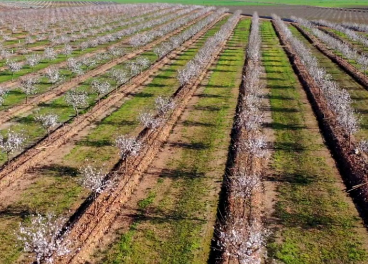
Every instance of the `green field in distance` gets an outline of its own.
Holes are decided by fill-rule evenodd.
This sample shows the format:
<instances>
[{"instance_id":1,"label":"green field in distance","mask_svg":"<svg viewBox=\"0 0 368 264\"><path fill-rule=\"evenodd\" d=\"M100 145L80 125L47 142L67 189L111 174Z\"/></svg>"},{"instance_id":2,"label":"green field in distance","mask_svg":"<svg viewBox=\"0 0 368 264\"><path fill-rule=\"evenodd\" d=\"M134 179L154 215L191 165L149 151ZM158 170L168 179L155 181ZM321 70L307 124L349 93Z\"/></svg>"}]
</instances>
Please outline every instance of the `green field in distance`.
<instances>
[{"instance_id":1,"label":"green field in distance","mask_svg":"<svg viewBox=\"0 0 368 264\"><path fill-rule=\"evenodd\" d=\"M116 2L123 3L152 3L156 2L175 3L189 4L208 5L269 5L280 4L303 5L319 6L330 7L355 7L364 6L368 7L368 0L282 0L260 1L233 0L228 1L222 0L115 0Z\"/></svg>"}]
</instances>

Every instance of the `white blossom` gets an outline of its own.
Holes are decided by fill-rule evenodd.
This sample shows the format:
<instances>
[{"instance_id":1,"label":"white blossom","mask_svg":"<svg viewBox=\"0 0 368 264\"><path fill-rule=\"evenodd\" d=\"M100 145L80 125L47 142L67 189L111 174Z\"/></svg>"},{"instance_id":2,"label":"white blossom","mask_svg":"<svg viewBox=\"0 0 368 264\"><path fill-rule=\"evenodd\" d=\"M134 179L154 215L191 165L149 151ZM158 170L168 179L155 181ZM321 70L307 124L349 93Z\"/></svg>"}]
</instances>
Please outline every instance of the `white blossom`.
<instances>
[{"instance_id":1,"label":"white blossom","mask_svg":"<svg viewBox=\"0 0 368 264\"><path fill-rule=\"evenodd\" d=\"M88 95L86 92L82 91L70 90L65 96L65 100L68 105L72 106L75 111L77 116L79 115L79 108L82 108L88 106Z\"/></svg>"},{"instance_id":2,"label":"white blossom","mask_svg":"<svg viewBox=\"0 0 368 264\"><path fill-rule=\"evenodd\" d=\"M39 115L35 116L35 121L39 122L47 131L49 135L51 129L55 127L59 124L58 121L58 116L54 114L47 114L43 115Z\"/></svg>"},{"instance_id":3,"label":"white blossom","mask_svg":"<svg viewBox=\"0 0 368 264\"><path fill-rule=\"evenodd\" d=\"M121 155L122 159L126 159L129 155L134 157L138 155L143 146L141 142L132 137L128 137L124 135L120 135L115 141L115 144L119 150L120 152L120 157Z\"/></svg>"},{"instance_id":4,"label":"white blossom","mask_svg":"<svg viewBox=\"0 0 368 264\"><path fill-rule=\"evenodd\" d=\"M21 149L26 139L22 134L15 132L9 129L6 136L4 138L4 136L0 134L0 148L7 156L7 160L9 160L9 156L16 151Z\"/></svg>"},{"instance_id":5,"label":"white blossom","mask_svg":"<svg viewBox=\"0 0 368 264\"><path fill-rule=\"evenodd\" d=\"M44 261L47 263L54 263L54 256L63 256L68 254L71 252L69 248L69 243L63 239L61 235L62 229L66 221L66 218L57 218L52 214L48 214L45 216L38 214L31 216L31 220L29 224L22 223L20 224L19 233L17 236L18 240L23 243L24 247L24 251L32 253L36 255L36 262L39 264Z\"/></svg>"}]
</instances>

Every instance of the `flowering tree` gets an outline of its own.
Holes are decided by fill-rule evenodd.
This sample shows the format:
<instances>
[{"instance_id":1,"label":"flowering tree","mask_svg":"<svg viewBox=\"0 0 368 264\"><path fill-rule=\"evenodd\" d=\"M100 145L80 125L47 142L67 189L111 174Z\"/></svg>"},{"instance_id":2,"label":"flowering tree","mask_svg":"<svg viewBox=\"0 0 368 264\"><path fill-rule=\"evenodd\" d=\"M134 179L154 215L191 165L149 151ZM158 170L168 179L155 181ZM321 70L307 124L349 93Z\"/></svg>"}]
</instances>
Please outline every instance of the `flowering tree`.
<instances>
[{"instance_id":1,"label":"flowering tree","mask_svg":"<svg viewBox=\"0 0 368 264\"><path fill-rule=\"evenodd\" d=\"M54 84L60 80L60 73L58 68L54 67L49 67L51 68L47 68L45 74L48 79L49 79L50 83Z\"/></svg>"},{"instance_id":2,"label":"flowering tree","mask_svg":"<svg viewBox=\"0 0 368 264\"><path fill-rule=\"evenodd\" d=\"M82 176L81 180L81 184L84 188L89 189L92 193L92 199L95 200L97 196L101 193L109 186L110 182L106 180L106 178L107 174L102 171L101 169L97 169L91 165L88 165L80 169L80 172ZM96 215L97 214L98 206L97 202L95 201L94 211L94 215Z\"/></svg>"},{"instance_id":3,"label":"flowering tree","mask_svg":"<svg viewBox=\"0 0 368 264\"><path fill-rule=\"evenodd\" d=\"M102 172L102 171L103 170L94 168L92 165L88 165L80 169L80 172L82 176L81 181L82 186L90 190L97 195L103 191L107 184L105 180L105 178L107 174Z\"/></svg>"},{"instance_id":4,"label":"flowering tree","mask_svg":"<svg viewBox=\"0 0 368 264\"><path fill-rule=\"evenodd\" d=\"M155 117L152 113L148 112L144 112L146 113L141 113L138 118L140 122L144 127L148 128L155 129L159 127L163 124L163 119L158 117Z\"/></svg>"},{"instance_id":5,"label":"flowering tree","mask_svg":"<svg viewBox=\"0 0 368 264\"><path fill-rule=\"evenodd\" d=\"M115 89L117 90L119 86L126 83L129 79L128 73L127 72L122 70L115 69L110 72L111 77L115 80L116 84L116 85Z\"/></svg>"},{"instance_id":6,"label":"flowering tree","mask_svg":"<svg viewBox=\"0 0 368 264\"><path fill-rule=\"evenodd\" d=\"M21 149L26 139L22 134L18 133L15 132L9 129L6 136L0 135L0 147L1 151L5 153L7 157L7 161L9 161L9 158L11 154L20 149Z\"/></svg>"},{"instance_id":7,"label":"flowering tree","mask_svg":"<svg viewBox=\"0 0 368 264\"><path fill-rule=\"evenodd\" d=\"M148 58L144 57L138 57L136 61L137 64L139 65L140 71L141 72L150 65L150 60Z\"/></svg>"},{"instance_id":8,"label":"flowering tree","mask_svg":"<svg viewBox=\"0 0 368 264\"><path fill-rule=\"evenodd\" d=\"M12 81L14 77L14 73L15 73L21 70L22 68L22 64L20 62L16 62L11 60L7 60L6 63L7 67L8 67L12 74Z\"/></svg>"},{"instance_id":9,"label":"flowering tree","mask_svg":"<svg viewBox=\"0 0 368 264\"><path fill-rule=\"evenodd\" d=\"M66 56L70 56L72 53L73 49L69 44L65 44L64 47L61 52L63 54Z\"/></svg>"},{"instance_id":10,"label":"flowering tree","mask_svg":"<svg viewBox=\"0 0 368 264\"><path fill-rule=\"evenodd\" d=\"M158 96L155 100L155 105L159 115L162 116L164 116L169 112L174 109L176 104L175 103L171 98L167 98L160 96Z\"/></svg>"},{"instance_id":11,"label":"flowering tree","mask_svg":"<svg viewBox=\"0 0 368 264\"><path fill-rule=\"evenodd\" d=\"M9 91L5 89L0 87L0 106L1 106L3 105L5 100L5 96L6 96L8 92Z\"/></svg>"},{"instance_id":12,"label":"flowering tree","mask_svg":"<svg viewBox=\"0 0 368 264\"><path fill-rule=\"evenodd\" d=\"M51 129L55 127L59 124L58 121L58 116L54 114L49 114L45 115L39 115L35 117L35 121L40 123L47 131L48 135L50 135Z\"/></svg>"},{"instance_id":13,"label":"flowering tree","mask_svg":"<svg viewBox=\"0 0 368 264\"><path fill-rule=\"evenodd\" d=\"M139 141L132 137L124 136L126 135L122 135L118 137L117 137L115 141L115 146L119 149L120 155L125 165L125 171L127 168L127 158L130 156L134 157L138 155L143 146L143 144Z\"/></svg>"},{"instance_id":14,"label":"flowering tree","mask_svg":"<svg viewBox=\"0 0 368 264\"><path fill-rule=\"evenodd\" d=\"M50 47L46 47L44 51L44 55L43 55L45 59L52 60L56 59L57 55L57 54L54 49Z\"/></svg>"},{"instance_id":15,"label":"flowering tree","mask_svg":"<svg viewBox=\"0 0 368 264\"><path fill-rule=\"evenodd\" d=\"M76 60L73 58L69 58L67 61L67 65L69 70L75 74L80 75L84 73L84 71L83 71L81 63Z\"/></svg>"},{"instance_id":16,"label":"flowering tree","mask_svg":"<svg viewBox=\"0 0 368 264\"><path fill-rule=\"evenodd\" d=\"M54 256L61 256L69 254L71 252L69 249L69 243L62 238L61 233L63 226L67 219L61 218L57 218L52 214L48 214L45 216L38 214L31 216L31 220L29 224L20 224L19 233L17 236L18 240L23 243L24 251L32 253L36 255L36 262L39 264L44 261L47 263L54 263Z\"/></svg>"},{"instance_id":17,"label":"flowering tree","mask_svg":"<svg viewBox=\"0 0 368 264\"><path fill-rule=\"evenodd\" d=\"M368 56L363 55L359 56L359 57L357 61L361 66L364 74L367 75L368 63Z\"/></svg>"},{"instance_id":18,"label":"flowering tree","mask_svg":"<svg viewBox=\"0 0 368 264\"><path fill-rule=\"evenodd\" d=\"M91 83L92 89L97 93L98 97L98 103L100 103L101 96L105 94L110 91L111 87L110 83L106 81L102 82L96 79L94 79Z\"/></svg>"},{"instance_id":19,"label":"flowering tree","mask_svg":"<svg viewBox=\"0 0 368 264\"><path fill-rule=\"evenodd\" d=\"M26 104L28 103L28 99L30 95L36 94L37 90L37 88L35 85L37 82L38 81L36 77L32 76L28 76L28 77L23 78L20 83L21 83L20 89L25 93L26 97Z\"/></svg>"},{"instance_id":20,"label":"flowering tree","mask_svg":"<svg viewBox=\"0 0 368 264\"><path fill-rule=\"evenodd\" d=\"M32 67L32 68L38 64L41 60L42 59L40 55L36 54L32 54L28 56L27 55L26 60L27 64Z\"/></svg>"},{"instance_id":21,"label":"flowering tree","mask_svg":"<svg viewBox=\"0 0 368 264\"><path fill-rule=\"evenodd\" d=\"M82 91L70 90L65 96L65 100L68 105L72 106L75 111L77 117L79 114L79 108L85 107L88 106L88 95L86 92Z\"/></svg>"},{"instance_id":22,"label":"flowering tree","mask_svg":"<svg viewBox=\"0 0 368 264\"><path fill-rule=\"evenodd\" d=\"M140 153L139 152L143 146L141 142L137 141L136 139L132 137L128 137L124 135L120 135L115 141L115 144L118 148L120 152L120 155L122 159L125 159L129 156L127 155L136 156Z\"/></svg>"}]
</instances>

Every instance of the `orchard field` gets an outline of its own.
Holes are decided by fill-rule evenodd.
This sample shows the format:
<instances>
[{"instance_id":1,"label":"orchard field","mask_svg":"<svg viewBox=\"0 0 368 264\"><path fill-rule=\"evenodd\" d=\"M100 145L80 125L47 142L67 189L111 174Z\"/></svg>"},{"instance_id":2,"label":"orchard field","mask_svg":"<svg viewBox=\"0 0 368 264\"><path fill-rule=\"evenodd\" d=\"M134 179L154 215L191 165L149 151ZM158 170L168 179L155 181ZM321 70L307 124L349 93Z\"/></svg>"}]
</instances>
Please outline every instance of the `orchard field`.
<instances>
[{"instance_id":1,"label":"orchard field","mask_svg":"<svg viewBox=\"0 0 368 264\"><path fill-rule=\"evenodd\" d=\"M0 263L220 263L227 264L288 263L368 263L368 41L367 13L341 9L312 8L301 14L289 6L261 15L245 5L239 10L223 7L158 3L120 4L109 2L91 2L9 1L1 4L0 21Z\"/></svg>"}]
</instances>

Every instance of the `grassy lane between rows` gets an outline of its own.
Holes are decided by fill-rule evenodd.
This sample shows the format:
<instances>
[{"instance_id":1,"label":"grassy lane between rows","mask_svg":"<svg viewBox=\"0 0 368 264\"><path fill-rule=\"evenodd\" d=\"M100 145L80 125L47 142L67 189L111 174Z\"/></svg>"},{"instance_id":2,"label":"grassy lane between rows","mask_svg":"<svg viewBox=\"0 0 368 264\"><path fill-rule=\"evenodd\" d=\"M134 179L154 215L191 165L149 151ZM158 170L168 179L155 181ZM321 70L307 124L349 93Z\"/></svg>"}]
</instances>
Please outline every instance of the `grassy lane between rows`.
<instances>
[{"instance_id":1,"label":"grassy lane between rows","mask_svg":"<svg viewBox=\"0 0 368 264\"><path fill-rule=\"evenodd\" d=\"M360 131L355 135L358 140L368 139L368 91L362 86L354 80L351 76L347 74L336 64L323 54L316 48L307 41L295 27L289 27L295 37L302 41L311 51L313 55L317 58L320 66L326 69L326 72L331 75L333 80L338 83L341 88L346 89L349 93L353 101L352 105L359 117Z\"/></svg>"},{"instance_id":2,"label":"grassy lane between rows","mask_svg":"<svg viewBox=\"0 0 368 264\"><path fill-rule=\"evenodd\" d=\"M23 219L27 219L28 214L36 212L42 213L47 212L53 212L57 214L66 214L70 208L75 208L87 197L88 193L80 187L78 169L83 166L86 162L90 163L94 162L94 166L101 166L106 171L110 171L119 158L118 151L114 144L116 136L129 133L133 136L137 134L140 127L137 118L140 112L154 108L154 100L158 95L169 96L175 91L179 84L176 78L177 70L183 67L188 61L194 57L198 50L210 36L214 35L227 20L227 18L220 21L189 49L178 56L175 62L161 69L149 84L143 87L142 91L135 94L118 109L100 122L96 123L91 131L74 144L72 148L61 149L61 154L57 151L50 159L50 163L39 168L31 176L36 178L22 193L20 197L13 198L14 200L0 215L0 260L7 264L14 263L21 253L21 248L15 246L15 233L18 228L18 223Z\"/></svg>"},{"instance_id":3,"label":"grassy lane between rows","mask_svg":"<svg viewBox=\"0 0 368 264\"><path fill-rule=\"evenodd\" d=\"M237 100L238 89L241 79L241 72L244 61L246 44L249 32L250 20L242 20L237 26L218 62L213 68L208 80L193 99L188 109L169 138L168 143L162 153L170 153L163 157L159 156L152 166L153 168L162 163L162 170L158 176L156 184L147 190L146 198L138 202L138 206L141 215L132 226L130 230L117 239L105 254L104 263L206 263L209 257L211 240L213 236L213 226L215 222L218 202L218 195L224 173L231 128Z\"/></svg>"},{"instance_id":4,"label":"grassy lane between rows","mask_svg":"<svg viewBox=\"0 0 368 264\"><path fill-rule=\"evenodd\" d=\"M315 117L304 92L294 73L287 57L279 42L270 22L263 22L261 28L263 42L262 49L262 60L267 76L267 86L270 91L270 100L275 138L274 152L272 160L272 171L271 180L276 186L275 210L271 219L278 219L270 223L274 230L267 247L269 256L288 264L327 263L367 263L368 259L367 250L367 233L351 200L343 191L343 186L338 172L327 148L324 144Z\"/></svg>"}]
</instances>

